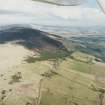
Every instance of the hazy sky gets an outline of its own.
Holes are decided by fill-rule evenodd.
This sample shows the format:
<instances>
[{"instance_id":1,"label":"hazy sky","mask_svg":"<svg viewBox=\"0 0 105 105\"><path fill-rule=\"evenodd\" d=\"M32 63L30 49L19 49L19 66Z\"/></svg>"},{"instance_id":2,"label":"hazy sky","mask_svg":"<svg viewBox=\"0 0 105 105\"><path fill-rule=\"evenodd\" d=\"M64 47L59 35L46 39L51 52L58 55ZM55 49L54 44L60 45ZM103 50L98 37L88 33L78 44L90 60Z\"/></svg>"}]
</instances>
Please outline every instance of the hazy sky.
<instances>
[{"instance_id":1,"label":"hazy sky","mask_svg":"<svg viewBox=\"0 0 105 105\"><path fill-rule=\"evenodd\" d=\"M0 23L1 25L8 24L33 24L56 25L71 25L75 26L82 25L88 26L93 25L104 25L105 23L105 16L102 11L101 11L97 5L95 0L87 0L87 1L84 5L76 6L58 6L47 4L42 3L38 2L34 2L31 0L0 0Z\"/></svg>"},{"instance_id":2,"label":"hazy sky","mask_svg":"<svg viewBox=\"0 0 105 105\"><path fill-rule=\"evenodd\" d=\"M96 0L88 0L88 6L92 7L96 7Z\"/></svg>"}]
</instances>

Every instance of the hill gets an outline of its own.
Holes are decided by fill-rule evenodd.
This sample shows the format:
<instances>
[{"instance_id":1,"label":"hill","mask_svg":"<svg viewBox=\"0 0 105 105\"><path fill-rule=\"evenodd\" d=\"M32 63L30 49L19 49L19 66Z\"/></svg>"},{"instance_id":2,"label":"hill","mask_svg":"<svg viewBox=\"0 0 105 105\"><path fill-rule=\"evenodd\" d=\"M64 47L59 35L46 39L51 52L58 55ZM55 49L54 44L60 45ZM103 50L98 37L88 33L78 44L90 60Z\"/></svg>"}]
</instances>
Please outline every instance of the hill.
<instances>
[{"instance_id":1,"label":"hill","mask_svg":"<svg viewBox=\"0 0 105 105\"><path fill-rule=\"evenodd\" d=\"M75 36L77 37L66 38L55 35L30 28L24 27L8 27L0 30L0 65L0 105L104 105L105 103L105 64L101 54L102 52L98 50L101 48L104 50L104 41L104 37L98 38L101 36L93 37L89 36L85 37ZM96 55L96 54L100 54L102 57ZM94 50L94 45L97 50ZM102 45L102 47L98 46Z\"/></svg>"}]
</instances>

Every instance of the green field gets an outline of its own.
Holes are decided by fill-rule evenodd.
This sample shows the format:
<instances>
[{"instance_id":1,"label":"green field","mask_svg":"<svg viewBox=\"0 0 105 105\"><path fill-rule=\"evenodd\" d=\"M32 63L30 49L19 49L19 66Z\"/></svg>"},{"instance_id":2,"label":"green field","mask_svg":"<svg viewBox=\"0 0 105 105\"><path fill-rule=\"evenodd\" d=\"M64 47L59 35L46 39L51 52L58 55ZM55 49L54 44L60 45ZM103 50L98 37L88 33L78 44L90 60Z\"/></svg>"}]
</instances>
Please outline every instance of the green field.
<instances>
[{"instance_id":1,"label":"green field","mask_svg":"<svg viewBox=\"0 0 105 105\"><path fill-rule=\"evenodd\" d=\"M56 61L60 59L63 60L70 55L69 52L63 51L62 50L60 51L54 52L42 51L39 56L40 57L34 57L36 58L32 57L29 57L25 60L29 63L32 63L38 61L42 61L51 60L55 60Z\"/></svg>"},{"instance_id":2,"label":"green field","mask_svg":"<svg viewBox=\"0 0 105 105\"><path fill-rule=\"evenodd\" d=\"M91 68L92 66L90 64L82 62L76 61L74 61L72 67L70 67L74 70L75 70L85 73L91 73Z\"/></svg>"}]
</instances>

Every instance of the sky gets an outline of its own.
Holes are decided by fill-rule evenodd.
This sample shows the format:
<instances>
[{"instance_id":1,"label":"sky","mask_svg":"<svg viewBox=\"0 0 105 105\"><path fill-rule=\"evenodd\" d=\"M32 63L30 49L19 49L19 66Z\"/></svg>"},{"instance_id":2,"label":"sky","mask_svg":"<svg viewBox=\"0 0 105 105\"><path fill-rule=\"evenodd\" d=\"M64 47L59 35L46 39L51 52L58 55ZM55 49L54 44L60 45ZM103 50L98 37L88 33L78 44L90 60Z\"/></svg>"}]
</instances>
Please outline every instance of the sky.
<instances>
[{"instance_id":1,"label":"sky","mask_svg":"<svg viewBox=\"0 0 105 105\"><path fill-rule=\"evenodd\" d=\"M96 7L97 3L96 5L96 0L88 0L88 6L92 7Z\"/></svg>"},{"instance_id":2,"label":"sky","mask_svg":"<svg viewBox=\"0 0 105 105\"><path fill-rule=\"evenodd\" d=\"M48 4L43 3L36 1L38 2L35 2L31 0L0 0L0 25L20 24L28 24L32 25L36 24L45 25L49 25L54 26L52 25L65 26L94 26L99 25L103 26L105 23L105 16L104 14L97 5L95 0L87 0L87 2L82 5L78 6L59 6ZM99 0L102 1L104 0Z\"/></svg>"}]
</instances>

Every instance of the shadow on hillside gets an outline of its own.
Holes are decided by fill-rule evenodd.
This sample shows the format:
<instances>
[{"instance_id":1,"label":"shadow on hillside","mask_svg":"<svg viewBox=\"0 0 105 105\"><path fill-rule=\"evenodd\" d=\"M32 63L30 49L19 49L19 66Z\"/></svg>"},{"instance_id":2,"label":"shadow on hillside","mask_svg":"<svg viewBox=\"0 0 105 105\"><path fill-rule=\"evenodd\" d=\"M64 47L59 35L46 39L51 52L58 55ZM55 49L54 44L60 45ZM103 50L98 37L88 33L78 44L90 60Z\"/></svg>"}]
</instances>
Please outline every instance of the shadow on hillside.
<instances>
[{"instance_id":1,"label":"shadow on hillside","mask_svg":"<svg viewBox=\"0 0 105 105\"><path fill-rule=\"evenodd\" d=\"M47 36L48 35L50 34L43 32L41 32L41 31L29 28L17 27L14 27L10 28L0 31L0 44L4 44L10 42L15 41L16 44L18 44L22 45L27 48L30 49L36 49L34 48L41 49L51 51L60 50L64 50L65 48L61 42L56 40L52 38Z\"/></svg>"}]
</instances>

